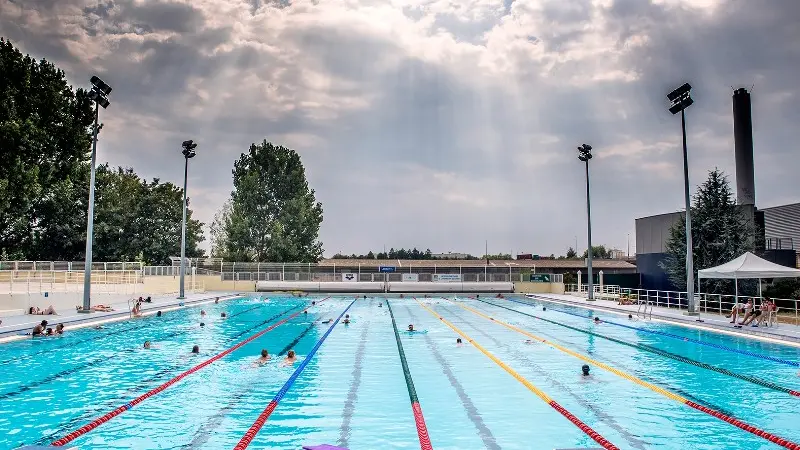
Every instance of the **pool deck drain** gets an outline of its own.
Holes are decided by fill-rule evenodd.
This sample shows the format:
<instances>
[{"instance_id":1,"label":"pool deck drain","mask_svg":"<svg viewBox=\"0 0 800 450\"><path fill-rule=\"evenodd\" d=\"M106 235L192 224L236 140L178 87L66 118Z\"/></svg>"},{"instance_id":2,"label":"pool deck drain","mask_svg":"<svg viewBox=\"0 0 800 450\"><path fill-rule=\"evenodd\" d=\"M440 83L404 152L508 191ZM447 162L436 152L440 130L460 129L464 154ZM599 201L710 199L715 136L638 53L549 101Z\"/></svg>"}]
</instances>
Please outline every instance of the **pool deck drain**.
<instances>
[{"instance_id":1,"label":"pool deck drain","mask_svg":"<svg viewBox=\"0 0 800 450\"><path fill-rule=\"evenodd\" d=\"M723 315L701 312L699 316L688 316L683 313L686 311L673 308L653 307L652 321L666 322L685 327L704 330L768 342L800 347L800 327L791 324L781 323L776 327L752 327L734 328L727 318ZM636 316L638 305L618 305L616 301L598 299L590 302L583 298L566 294L524 294L520 297L578 307L598 311L603 311L626 316L630 314ZM649 319L638 319L642 322L649 322ZM703 322L697 322L698 318Z\"/></svg>"}]
</instances>

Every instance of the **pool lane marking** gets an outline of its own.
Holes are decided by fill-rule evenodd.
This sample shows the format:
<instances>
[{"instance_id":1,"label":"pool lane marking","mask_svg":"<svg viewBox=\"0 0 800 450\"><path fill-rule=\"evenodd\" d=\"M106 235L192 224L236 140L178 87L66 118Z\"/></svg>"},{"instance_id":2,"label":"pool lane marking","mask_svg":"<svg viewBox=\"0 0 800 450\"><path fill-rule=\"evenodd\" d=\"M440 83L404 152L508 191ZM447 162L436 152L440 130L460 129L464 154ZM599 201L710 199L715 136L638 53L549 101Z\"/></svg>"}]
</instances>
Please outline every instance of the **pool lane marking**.
<instances>
[{"instance_id":1,"label":"pool lane marking","mask_svg":"<svg viewBox=\"0 0 800 450\"><path fill-rule=\"evenodd\" d=\"M619 450L619 448L606 439L559 404L521 375L505 363L475 341L464 332L430 308L415 298L418 304L439 320L465 339L482 353L498 365L546 403L557 411L575 425L582 431L605 449L610 450Z\"/></svg>"},{"instance_id":2,"label":"pool lane marking","mask_svg":"<svg viewBox=\"0 0 800 450\"><path fill-rule=\"evenodd\" d=\"M93 367L105 362L111 361L114 359L104 356L82 364L61 371L39 380L23 385L19 386L13 390L0 394L0 401L9 399L26 392L32 389L88 368ZM164 335L161 340L185 333L181 330ZM135 351L130 347L121 351L130 352ZM147 323L146 326L150 326L158 322ZM283 314L281 314L267 321L271 321ZM162 324L169 322L165 321L160 323ZM168 320L171 321L178 318ZM248 311L242 311L241 313ZM108 334L103 335L107 336Z\"/></svg>"},{"instance_id":3,"label":"pool lane marking","mask_svg":"<svg viewBox=\"0 0 800 450\"><path fill-rule=\"evenodd\" d=\"M720 325L716 325L712 324L704 326L682 321L666 316L657 316L647 320L652 322L656 322L712 333L737 337L751 340L771 343L789 347L800 348L800 341L781 339L767 335L753 334L747 333L743 331L739 332L724 328ZM611 314L626 316L634 311L618 310L612 307L600 305L585 305L547 297L534 296L529 298L536 298L543 302L550 303L592 311L602 311ZM789 336L786 338L793 338Z\"/></svg>"},{"instance_id":4,"label":"pool lane marking","mask_svg":"<svg viewBox=\"0 0 800 450\"><path fill-rule=\"evenodd\" d=\"M191 442L181 447L185 449L195 449L200 447L205 444L212 435L211 432L219 426L224 419L226 414L237 406L243 397L251 393L251 390L243 389L252 386L239 386L240 392L233 396L226 406L225 406L204 422L195 434ZM307 327L281 350L276 355L279 357L284 355L293 348L313 329L317 327L313 320L312 323ZM252 385L254 380L249 380L246 384Z\"/></svg>"},{"instance_id":5,"label":"pool lane marking","mask_svg":"<svg viewBox=\"0 0 800 450\"><path fill-rule=\"evenodd\" d=\"M796 397L800 397L800 391L788 388L766 380L753 376L740 374L727 369L715 366L705 363L645 344L637 343L631 343L623 340L555 321L536 315L530 314L480 299L475 299L493 306L501 308L563 327L598 337L623 345L653 353L657 355L708 370L716 372L770 389L788 394Z\"/></svg>"},{"instance_id":6,"label":"pool lane marking","mask_svg":"<svg viewBox=\"0 0 800 450\"><path fill-rule=\"evenodd\" d=\"M358 392L361 382L363 363L363 356L366 346L368 330L371 322L367 321L361 332L359 343L356 353L355 360L352 372L352 381L347 396L342 414L342 423L340 429L340 434L338 444L341 447L349 448L349 438L351 431L350 425L357 400L358 400Z\"/></svg>"},{"instance_id":7,"label":"pool lane marking","mask_svg":"<svg viewBox=\"0 0 800 450\"><path fill-rule=\"evenodd\" d=\"M423 334L423 338L426 342L427 346L434 358L440 365L444 374L457 394L470 420L476 428L485 448L492 450L499 450L501 449L491 431L484 422L476 407L453 372L449 364L442 354L429 334ZM415 322L417 322L417 317L406 304L404 306L408 315Z\"/></svg>"},{"instance_id":8,"label":"pool lane marking","mask_svg":"<svg viewBox=\"0 0 800 450\"><path fill-rule=\"evenodd\" d=\"M632 326L608 320L602 319L603 322L629 329L664 336L683 341L691 342L695 344L706 346L729 352L753 357L795 367L800 367L800 363L793 361L749 351L737 349L719 344L717 344L662 331ZM592 317L588 317L567 311L553 308L554 311L586 319L592 319ZM536 306L534 304L509 298L506 299L510 301L529 306Z\"/></svg>"},{"instance_id":9,"label":"pool lane marking","mask_svg":"<svg viewBox=\"0 0 800 450\"><path fill-rule=\"evenodd\" d=\"M470 322L457 313L451 310L447 306L439 305L450 314L466 324L478 333L490 340L499 347L504 348L522 362L526 366L538 375L543 377L555 387L563 391L581 405L592 412L602 421L608 426L618 432L627 440L631 447L640 450L645 450L647 443L641 440L635 435L629 432L620 426L613 417L610 416L583 398L576 394L566 386L551 376L552 375L529 359L529 356L514 348L509 345L502 342L490 334Z\"/></svg>"},{"instance_id":10,"label":"pool lane marking","mask_svg":"<svg viewBox=\"0 0 800 450\"><path fill-rule=\"evenodd\" d=\"M497 324L508 328L577 358L594 365L664 396L703 412L786 448L794 450L800 450L800 444L798 444L750 425L721 412L712 409L691 401L685 398L605 364L564 347L556 343L540 337L507 323L489 316L463 304L447 299L449 301L471 312Z\"/></svg>"},{"instance_id":11,"label":"pool lane marking","mask_svg":"<svg viewBox=\"0 0 800 450\"><path fill-rule=\"evenodd\" d=\"M329 328L314 346L278 392L263 411L259 415L255 421L243 436L233 450L242 450L246 449L266 422L281 400L286 394L333 330L345 314L357 300L353 300L341 313L335 322Z\"/></svg>"},{"instance_id":12,"label":"pool lane marking","mask_svg":"<svg viewBox=\"0 0 800 450\"><path fill-rule=\"evenodd\" d=\"M387 306L389 312L404 376L409 397L411 402L414 419L421 450L432 450L432 446L422 411L416 392L402 344L394 315L388 298L385 298Z\"/></svg>"},{"instance_id":13,"label":"pool lane marking","mask_svg":"<svg viewBox=\"0 0 800 450\"><path fill-rule=\"evenodd\" d=\"M662 381L650 378L646 375L638 374L639 377L654 384L661 384L662 386L666 384L665 388L677 394L697 403L724 413L733 417L733 413L730 412L719 406L694 396L690 393L684 391L678 387L670 385ZM630 372L636 372L636 370L632 370L617 362L617 366ZM486 303L517 312L518 311L507 308L500 305L496 305L492 303L486 302ZM586 333L600 337L607 337L602 335L591 332ZM559 325L559 323L550 321L541 317L541 320ZM518 313L535 318L539 318L538 316L534 316L521 312ZM574 329L577 331L585 331L580 329ZM563 343L568 345L570 343L562 341ZM634 346L623 341L624 344ZM565 327L572 329L569 325ZM457 314L451 313L457 316Z\"/></svg>"},{"instance_id":14,"label":"pool lane marking","mask_svg":"<svg viewBox=\"0 0 800 450\"><path fill-rule=\"evenodd\" d=\"M202 369L236 350L241 347L283 324L302 313L302 311L297 312L240 342L226 350L180 374L159 386L102 416L87 424L75 431L51 443L52 446L62 446L105 423L151 397L163 391L184 378ZM321 303L330 297L327 297L315 303ZM306 308L311 305L300 305L299 308Z\"/></svg>"}]
</instances>

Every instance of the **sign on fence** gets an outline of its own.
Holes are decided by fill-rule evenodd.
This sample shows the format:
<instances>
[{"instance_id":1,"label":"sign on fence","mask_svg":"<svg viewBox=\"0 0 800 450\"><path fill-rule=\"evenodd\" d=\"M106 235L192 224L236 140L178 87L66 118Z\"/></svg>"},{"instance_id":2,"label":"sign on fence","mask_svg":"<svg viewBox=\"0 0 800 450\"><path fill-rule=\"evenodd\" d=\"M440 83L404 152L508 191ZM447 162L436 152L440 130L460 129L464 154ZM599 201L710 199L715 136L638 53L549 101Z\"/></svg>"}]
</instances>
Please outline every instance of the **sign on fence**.
<instances>
[{"instance_id":1,"label":"sign on fence","mask_svg":"<svg viewBox=\"0 0 800 450\"><path fill-rule=\"evenodd\" d=\"M403 273L402 276L402 281L405 282L418 282L419 280L419 275L415 273Z\"/></svg>"},{"instance_id":2,"label":"sign on fence","mask_svg":"<svg viewBox=\"0 0 800 450\"><path fill-rule=\"evenodd\" d=\"M358 274L354 273L342 273L342 281L359 281L358 278Z\"/></svg>"},{"instance_id":3,"label":"sign on fence","mask_svg":"<svg viewBox=\"0 0 800 450\"><path fill-rule=\"evenodd\" d=\"M549 274L531 274L530 277L530 282L550 283L551 281L551 275Z\"/></svg>"},{"instance_id":4,"label":"sign on fence","mask_svg":"<svg viewBox=\"0 0 800 450\"><path fill-rule=\"evenodd\" d=\"M461 282L462 280L461 274L433 274L433 278L432 278L434 282Z\"/></svg>"},{"instance_id":5,"label":"sign on fence","mask_svg":"<svg viewBox=\"0 0 800 450\"><path fill-rule=\"evenodd\" d=\"M380 266L379 268L379 272L386 273L392 273L396 271L396 267L392 266Z\"/></svg>"}]
</instances>

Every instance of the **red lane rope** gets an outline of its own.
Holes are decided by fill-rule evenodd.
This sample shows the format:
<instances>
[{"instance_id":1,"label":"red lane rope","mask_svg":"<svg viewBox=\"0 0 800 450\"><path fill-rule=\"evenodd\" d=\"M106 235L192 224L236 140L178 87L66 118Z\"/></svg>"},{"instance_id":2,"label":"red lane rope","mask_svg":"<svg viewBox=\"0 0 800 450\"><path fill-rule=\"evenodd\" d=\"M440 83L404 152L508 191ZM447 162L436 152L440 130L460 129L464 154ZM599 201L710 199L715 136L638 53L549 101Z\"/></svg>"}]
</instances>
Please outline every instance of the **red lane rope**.
<instances>
[{"instance_id":1,"label":"red lane rope","mask_svg":"<svg viewBox=\"0 0 800 450\"><path fill-rule=\"evenodd\" d=\"M433 450L433 448L428 434L426 425L422 410L419 402L413 402L412 407L413 415L415 420L418 436L420 442L421 450Z\"/></svg>"},{"instance_id":2,"label":"red lane rope","mask_svg":"<svg viewBox=\"0 0 800 450\"><path fill-rule=\"evenodd\" d=\"M598 443L605 449L610 450L619 450L619 448L606 439L563 407L552 399L548 404L555 409L575 425L582 431Z\"/></svg>"},{"instance_id":3,"label":"red lane rope","mask_svg":"<svg viewBox=\"0 0 800 450\"><path fill-rule=\"evenodd\" d=\"M358 299L354 300L344 309L336 320L318 341L301 363L287 380L282 387L243 436L234 448L234 450L245 450L256 436L280 402L309 363L319 349L345 314Z\"/></svg>"},{"instance_id":4,"label":"red lane rope","mask_svg":"<svg viewBox=\"0 0 800 450\"><path fill-rule=\"evenodd\" d=\"M743 422L720 412L690 401L686 401L685 404L700 411L704 412L731 424L744 430L756 435L785 448L792 450L800 450L800 444L795 443Z\"/></svg>"},{"instance_id":5,"label":"red lane rope","mask_svg":"<svg viewBox=\"0 0 800 450\"><path fill-rule=\"evenodd\" d=\"M59 439L51 443L52 446L62 446L87 433L151 397L165 390L187 376L200 370L281 325L302 313L303 306L301 310L257 333L244 340L224 351L182 373L161 385L136 398L130 402L117 408ZM327 297L315 303L319 304L331 297Z\"/></svg>"}]
</instances>

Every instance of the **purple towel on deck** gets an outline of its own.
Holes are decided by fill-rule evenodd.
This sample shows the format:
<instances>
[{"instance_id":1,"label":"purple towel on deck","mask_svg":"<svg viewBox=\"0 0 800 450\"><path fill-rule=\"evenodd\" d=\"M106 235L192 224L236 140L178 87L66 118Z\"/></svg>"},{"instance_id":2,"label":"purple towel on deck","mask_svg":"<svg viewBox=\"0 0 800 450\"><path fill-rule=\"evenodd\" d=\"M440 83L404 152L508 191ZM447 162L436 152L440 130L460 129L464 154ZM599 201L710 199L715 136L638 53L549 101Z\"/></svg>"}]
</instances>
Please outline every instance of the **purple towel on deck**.
<instances>
[{"instance_id":1,"label":"purple towel on deck","mask_svg":"<svg viewBox=\"0 0 800 450\"><path fill-rule=\"evenodd\" d=\"M331 445L327 444L320 444L322 445L307 446L303 446L303 450L348 450L348 449L341 447Z\"/></svg>"}]
</instances>

